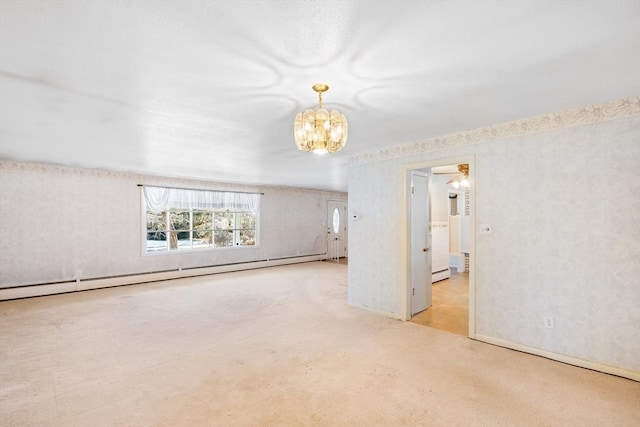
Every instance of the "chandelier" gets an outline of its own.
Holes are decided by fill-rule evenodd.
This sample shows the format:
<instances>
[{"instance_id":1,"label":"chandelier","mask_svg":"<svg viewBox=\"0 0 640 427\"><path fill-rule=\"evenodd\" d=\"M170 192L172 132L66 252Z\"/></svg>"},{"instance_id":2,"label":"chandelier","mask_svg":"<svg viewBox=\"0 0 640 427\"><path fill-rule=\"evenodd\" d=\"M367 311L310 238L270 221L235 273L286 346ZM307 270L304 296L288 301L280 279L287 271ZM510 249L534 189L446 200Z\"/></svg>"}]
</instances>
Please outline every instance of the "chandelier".
<instances>
[{"instance_id":1,"label":"chandelier","mask_svg":"<svg viewBox=\"0 0 640 427\"><path fill-rule=\"evenodd\" d=\"M346 117L337 110L328 111L322 107L322 93L330 88L325 84L319 83L312 86L313 90L318 93L319 99L319 108L315 111L311 109L298 113L295 119L294 126L295 141L298 148L303 151L321 154L327 153L333 153L340 150L345 146L347 138L348 128Z\"/></svg>"}]
</instances>

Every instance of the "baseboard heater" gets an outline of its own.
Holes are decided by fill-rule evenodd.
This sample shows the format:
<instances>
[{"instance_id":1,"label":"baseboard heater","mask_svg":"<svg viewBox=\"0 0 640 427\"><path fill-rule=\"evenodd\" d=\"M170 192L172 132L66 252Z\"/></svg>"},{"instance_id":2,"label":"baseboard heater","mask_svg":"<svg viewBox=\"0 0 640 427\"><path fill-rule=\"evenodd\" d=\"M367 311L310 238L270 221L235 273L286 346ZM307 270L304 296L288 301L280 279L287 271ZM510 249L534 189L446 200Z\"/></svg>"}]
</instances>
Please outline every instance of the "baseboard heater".
<instances>
[{"instance_id":1,"label":"baseboard heater","mask_svg":"<svg viewBox=\"0 0 640 427\"><path fill-rule=\"evenodd\" d=\"M144 283L166 280L199 276L228 272L254 269L323 260L327 258L327 254L316 254L310 255L267 259L247 262L210 266L183 268L178 269L108 277L80 279L69 281L23 285L11 287L0 288L0 301L73 292Z\"/></svg>"},{"instance_id":2,"label":"baseboard heater","mask_svg":"<svg viewBox=\"0 0 640 427\"><path fill-rule=\"evenodd\" d=\"M448 268L434 272L432 272L432 283L434 283L449 278L451 274L449 268Z\"/></svg>"}]
</instances>

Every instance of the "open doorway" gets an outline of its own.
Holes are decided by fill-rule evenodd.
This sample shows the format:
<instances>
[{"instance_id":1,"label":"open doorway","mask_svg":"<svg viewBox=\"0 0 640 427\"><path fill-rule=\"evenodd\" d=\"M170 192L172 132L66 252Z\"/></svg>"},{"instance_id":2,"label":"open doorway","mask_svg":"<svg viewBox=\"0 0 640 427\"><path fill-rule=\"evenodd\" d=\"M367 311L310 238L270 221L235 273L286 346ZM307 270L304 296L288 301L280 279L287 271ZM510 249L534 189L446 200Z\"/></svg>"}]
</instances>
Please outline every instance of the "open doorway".
<instances>
[{"instance_id":1,"label":"open doorway","mask_svg":"<svg viewBox=\"0 0 640 427\"><path fill-rule=\"evenodd\" d=\"M473 182L470 165L473 159L452 159L451 163L436 162L414 165L407 169L409 176L415 171L429 171L429 210L424 217L428 218L429 228L431 281L430 290L432 299L430 308L409 317L412 322L458 334L473 337L475 333L475 291L475 276L472 269L472 237L471 233L473 212L472 205ZM414 237L411 231L412 221L407 219L407 250L412 254ZM412 255L406 257L408 279L416 274Z\"/></svg>"}]
</instances>

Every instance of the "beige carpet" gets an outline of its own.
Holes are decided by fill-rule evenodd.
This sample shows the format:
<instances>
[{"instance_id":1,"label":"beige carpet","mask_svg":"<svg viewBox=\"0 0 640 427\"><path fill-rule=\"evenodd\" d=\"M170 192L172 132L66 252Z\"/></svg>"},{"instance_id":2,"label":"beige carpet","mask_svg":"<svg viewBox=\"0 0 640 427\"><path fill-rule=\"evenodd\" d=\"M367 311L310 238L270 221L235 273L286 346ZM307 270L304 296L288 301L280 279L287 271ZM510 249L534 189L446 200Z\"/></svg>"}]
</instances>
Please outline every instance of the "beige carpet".
<instances>
[{"instance_id":1,"label":"beige carpet","mask_svg":"<svg viewBox=\"0 0 640 427\"><path fill-rule=\"evenodd\" d=\"M469 340L461 336L407 322L400 322L346 306L346 265L320 262L0 303L0 426L635 426L640 418L640 383Z\"/></svg>"}]
</instances>

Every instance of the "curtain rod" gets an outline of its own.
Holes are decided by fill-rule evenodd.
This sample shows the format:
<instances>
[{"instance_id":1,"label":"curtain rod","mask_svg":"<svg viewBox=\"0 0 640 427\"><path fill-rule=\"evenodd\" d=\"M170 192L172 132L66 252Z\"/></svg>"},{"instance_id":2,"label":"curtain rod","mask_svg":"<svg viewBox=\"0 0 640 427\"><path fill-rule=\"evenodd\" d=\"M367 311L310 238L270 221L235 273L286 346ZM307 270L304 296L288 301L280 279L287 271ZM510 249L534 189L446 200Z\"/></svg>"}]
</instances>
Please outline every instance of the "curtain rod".
<instances>
[{"instance_id":1,"label":"curtain rod","mask_svg":"<svg viewBox=\"0 0 640 427\"><path fill-rule=\"evenodd\" d=\"M155 185L147 185L150 187L164 188L180 190L200 191L217 192L221 192L225 193L227 192L234 193L249 194L253 194L264 195L264 193L260 192L254 192L232 191L219 190L197 189L193 188L175 187ZM137 184L138 187L145 187L145 185L143 184Z\"/></svg>"}]
</instances>

